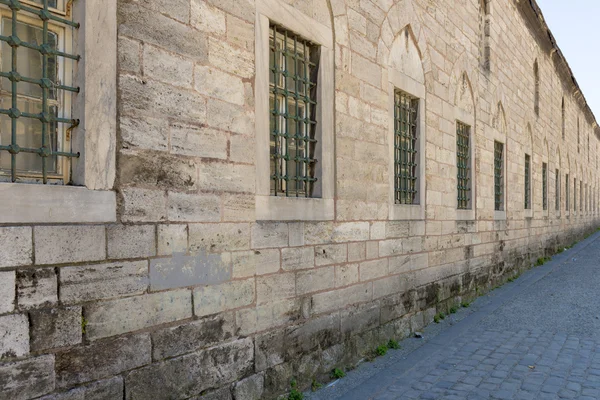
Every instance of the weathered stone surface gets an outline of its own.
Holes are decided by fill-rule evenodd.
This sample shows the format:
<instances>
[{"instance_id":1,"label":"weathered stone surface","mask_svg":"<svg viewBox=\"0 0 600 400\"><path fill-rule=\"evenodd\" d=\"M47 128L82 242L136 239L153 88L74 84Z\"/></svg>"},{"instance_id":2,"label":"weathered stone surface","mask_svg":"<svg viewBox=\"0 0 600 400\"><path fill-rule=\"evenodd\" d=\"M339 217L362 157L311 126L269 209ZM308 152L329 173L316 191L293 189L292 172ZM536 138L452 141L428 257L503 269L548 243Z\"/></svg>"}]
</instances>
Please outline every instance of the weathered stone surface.
<instances>
[{"instance_id":1,"label":"weathered stone surface","mask_svg":"<svg viewBox=\"0 0 600 400\"><path fill-rule=\"evenodd\" d=\"M190 400L233 400L230 388L228 387L223 388L208 392L202 395L190 398Z\"/></svg>"},{"instance_id":2,"label":"weathered stone surface","mask_svg":"<svg viewBox=\"0 0 600 400\"><path fill-rule=\"evenodd\" d=\"M212 117L206 122L212 127L244 135L254 135L255 117L254 112L246 107L243 107L235 104L213 99L207 105L208 109L207 114Z\"/></svg>"},{"instance_id":3,"label":"weathered stone surface","mask_svg":"<svg viewBox=\"0 0 600 400\"><path fill-rule=\"evenodd\" d=\"M70 387L80 383L102 379L151 363L151 343L149 333L118 338L112 340L95 342L88 346L78 347L56 354L56 378L58 387Z\"/></svg>"},{"instance_id":4,"label":"weathered stone surface","mask_svg":"<svg viewBox=\"0 0 600 400\"><path fill-rule=\"evenodd\" d=\"M279 274L269 275L256 278L256 295L258 304L263 303L282 300L282 299L291 298L296 295L295 274L291 273L283 273Z\"/></svg>"},{"instance_id":5,"label":"weathered stone surface","mask_svg":"<svg viewBox=\"0 0 600 400\"><path fill-rule=\"evenodd\" d=\"M194 314L197 316L204 316L249 305L253 303L255 299L255 279L248 279L246 280L238 280L217 285L201 287L194 290Z\"/></svg>"},{"instance_id":6,"label":"weathered stone surface","mask_svg":"<svg viewBox=\"0 0 600 400\"><path fill-rule=\"evenodd\" d=\"M218 254L207 254L201 252L191 256L187 256L182 254L175 254L169 258L157 258L150 260L150 286L152 291L191 286L203 284L204 285L210 285L224 282L230 280L232 274L230 253Z\"/></svg>"},{"instance_id":7,"label":"weathered stone surface","mask_svg":"<svg viewBox=\"0 0 600 400\"><path fill-rule=\"evenodd\" d=\"M341 311L341 332L345 335L354 335L374 328L378 326L380 322L380 308L378 304L367 304L369 305L353 307L347 310Z\"/></svg>"},{"instance_id":8,"label":"weathered stone surface","mask_svg":"<svg viewBox=\"0 0 600 400\"><path fill-rule=\"evenodd\" d=\"M86 338L93 340L138 330L152 326L188 318L192 316L191 290L176 290L102 302L85 307L85 317L88 322L86 330Z\"/></svg>"},{"instance_id":9,"label":"weathered stone surface","mask_svg":"<svg viewBox=\"0 0 600 400\"><path fill-rule=\"evenodd\" d=\"M190 252L193 254L206 252L210 253L227 251L246 250L250 249L250 228L249 224L240 223L240 224L229 223L225 224L189 224L189 238Z\"/></svg>"},{"instance_id":10,"label":"weathered stone surface","mask_svg":"<svg viewBox=\"0 0 600 400\"><path fill-rule=\"evenodd\" d=\"M197 65L194 71L195 75L195 89L202 94L235 104L243 105L245 101L244 96L244 88L242 79L234 75L228 74L213 68Z\"/></svg>"},{"instance_id":11,"label":"weathered stone surface","mask_svg":"<svg viewBox=\"0 0 600 400\"><path fill-rule=\"evenodd\" d=\"M2 296L0 296L0 314L11 312L14 310L15 306L16 280L16 275L15 271L4 271L0 273L0 293L2 293Z\"/></svg>"},{"instance_id":12,"label":"weathered stone surface","mask_svg":"<svg viewBox=\"0 0 600 400\"><path fill-rule=\"evenodd\" d=\"M260 222L252 225L252 248L257 249L262 248L288 246L288 237L289 233L288 228L288 224L283 223Z\"/></svg>"},{"instance_id":13,"label":"weathered stone surface","mask_svg":"<svg viewBox=\"0 0 600 400\"><path fill-rule=\"evenodd\" d=\"M318 266L344 263L347 259L347 244L339 244L337 245L331 245L317 246L314 248L315 258L315 264Z\"/></svg>"},{"instance_id":14,"label":"weathered stone surface","mask_svg":"<svg viewBox=\"0 0 600 400\"><path fill-rule=\"evenodd\" d=\"M318 349L325 349L339 342L341 338L340 333L340 316L339 312L311 319L301 324L291 326L281 330L268 332L257 336L255 342L256 371L263 371L269 368L287 361L297 359L298 355L309 353Z\"/></svg>"},{"instance_id":15,"label":"weathered stone surface","mask_svg":"<svg viewBox=\"0 0 600 400\"><path fill-rule=\"evenodd\" d=\"M183 222L183 221L194 222L218 222L221 218L221 201L219 196L211 194L191 194L175 192L168 192L168 217L170 221Z\"/></svg>"},{"instance_id":16,"label":"weathered stone surface","mask_svg":"<svg viewBox=\"0 0 600 400\"><path fill-rule=\"evenodd\" d=\"M251 78L254 74L254 55L251 53L242 49L232 46L225 41L210 37L209 40L209 61L212 65L232 74L237 75L243 78Z\"/></svg>"},{"instance_id":17,"label":"weathered stone surface","mask_svg":"<svg viewBox=\"0 0 600 400\"><path fill-rule=\"evenodd\" d=\"M194 76L194 63L193 61L150 45L144 45L143 56L144 70L144 74L151 78L177 86L191 88Z\"/></svg>"},{"instance_id":18,"label":"weathered stone surface","mask_svg":"<svg viewBox=\"0 0 600 400\"><path fill-rule=\"evenodd\" d=\"M254 250L232 253L233 274L233 278L242 278L249 277L277 272L280 268L280 251L277 249L263 249L261 250Z\"/></svg>"},{"instance_id":19,"label":"weathered stone surface","mask_svg":"<svg viewBox=\"0 0 600 400\"><path fill-rule=\"evenodd\" d=\"M234 313L222 313L217 315L205 318L186 324L157 331L152 333L153 349L153 359L159 360L198 350L203 348L210 347L229 340L234 336L235 326Z\"/></svg>"},{"instance_id":20,"label":"weathered stone surface","mask_svg":"<svg viewBox=\"0 0 600 400\"><path fill-rule=\"evenodd\" d=\"M20 309L27 309L37 307L48 306L54 304L58 301L58 292L57 277L54 268L38 268L36 269L24 269L18 270L16 275L17 285L17 302Z\"/></svg>"},{"instance_id":21,"label":"weathered stone surface","mask_svg":"<svg viewBox=\"0 0 600 400\"><path fill-rule=\"evenodd\" d=\"M104 226L99 226L85 225L83 226L37 226L34 228L35 242L35 254L36 264L52 264L102 260L106 258L105 247L106 240Z\"/></svg>"},{"instance_id":22,"label":"weathered stone surface","mask_svg":"<svg viewBox=\"0 0 600 400\"><path fill-rule=\"evenodd\" d=\"M299 300L295 299L290 299L281 301L268 303L254 307L239 310L236 314L236 319L239 329L239 334L243 335L247 335L285 324L300 318L301 308L301 304Z\"/></svg>"},{"instance_id":23,"label":"weathered stone surface","mask_svg":"<svg viewBox=\"0 0 600 400\"><path fill-rule=\"evenodd\" d=\"M225 194L223 201L223 220L226 221L238 222L245 221L255 221L255 196L247 194Z\"/></svg>"},{"instance_id":24,"label":"weathered stone surface","mask_svg":"<svg viewBox=\"0 0 600 400\"><path fill-rule=\"evenodd\" d=\"M233 391L235 400L258 400L262 399L264 388L264 374L256 374L242 380L236 383Z\"/></svg>"},{"instance_id":25,"label":"weathered stone surface","mask_svg":"<svg viewBox=\"0 0 600 400\"><path fill-rule=\"evenodd\" d=\"M171 153L195 157L222 159L227 159L227 136L217 130L205 127L200 127L192 125L179 123L176 123L171 126Z\"/></svg>"},{"instance_id":26,"label":"weathered stone surface","mask_svg":"<svg viewBox=\"0 0 600 400\"><path fill-rule=\"evenodd\" d=\"M74 345L81 343L82 337L82 308L76 306L59 309L48 309L33 311L29 313L31 325L31 351L38 351Z\"/></svg>"},{"instance_id":27,"label":"weathered stone surface","mask_svg":"<svg viewBox=\"0 0 600 400\"><path fill-rule=\"evenodd\" d=\"M108 247L108 257L113 259L132 258L144 258L156 255L155 232L155 227L152 225L112 225L107 227Z\"/></svg>"},{"instance_id":28,"label":"weathered stone surface","mask_svg":"<svg viewBox=\"0 0 600 400\"><path fill-rule=\"evenodd\" d=\"M119 68L122 70L130 71L138 74L141 70L141 61L140 56L142 47L140 42L136 40L133 40L122 36L118 38L117 50L118 48L118 58Z\"/></svg>"},{"instance_id":29,"label":"weathered stone surface","mask_svg":"<svg viewBox=\"0 0 600 400\"><path fill-rule=\"evenodd\" d=\"M30 347L29 336L29 322L26 314L13 314L0 317L0 359L8 359L26 356L29 354Z\"/></svg>"},{"instance_id":30,"label":"weathered stone surface","mask_svg":"<svg viewBox=\"0 0 600 400\"><path fill-rule=\"evenodd\" d=\"M167 190L191 190L195 188L197 184L197 175L195 163L191 160L182 158L175 155L170 155L163 153L151 154L147 152L128 150L120 153L120 168L118 172L123 184L129 184L149 186L160 188Z\"/></svg>"},{"instance_id":31,"label":"weathered stone surface","mask_svg":"<svg viewBox=\"0 0 600 400\"><path fill-rule=\"evenodd\" d=\"M165 191L136 188L124 188L122 191L123 200L121 204L122 210L122 218L124 222L155 222L167 220L167 196Z\"/></svg>"},{"instance_id":32,"label":"weathered stone surface","mask_svg":"<svg viewBox=\"0 0 600 400\"><path fill-rule=\"evenodd\" d=\"M345 288L327 292L316 294L312 296L312 312L316 314L323 312L339 309L347 305L357 303L368 301L372 299L373 291L371 283L364 283L352 286Z\"/></svg>"},{"instance_id":33,"label":"weathered stone surface","mask_svg":"<svg viewBox=\"0 0 600 400\"><path fill-rule=\"evenodd\" d=\"M119 262L82 266L62 267L60 274L60 300L64 303L76 303L104 299L126 295L140 294L146 291L148 284L148 261L136 261L132 262Z\"/></svg>"},{"instance_id":34,"label":"weathered stone surface","mask_svg":"<svg viewBox=\"0 0 600 400\"><path fill-rule=\"evenodd\" d=\"M253 362L253 342L248 338L155 364L132 372L126 376L126 399L168 398L184 398L199 394L205 390L230 383L242 377L252 370Z\"/></svg>"},{"instance_id":35,"label":"weathered stone surface","mask_svg":"<svg viewBox=\"0 0 600 400\"><path fill-rule=\"evenodd\" d=\"M202 190L212 190L237 193L253 193L255 188L255 177L254 179L255 170L254 166L238 164L217 162L205 162L199 165L199 172L198 187Z\"/></svg>"},{"instance_id":36,"label":"weathered stone surface","mask_svg":"<svg viewBox=\"0 0 600 400\"><path fill-rule=\"evenodd\" d=\"M208 47L206 37L198 34L196 30L159 13L143 7L136 3L128 2L119 2L117 11L119 27L119 34L160 46L164 48L168 48L177 53L194 59L198 61L202 61L207 59ZM176 12L184 11L188 12L189 8L184 6L180 7L173 6L170 2L166 8L170 14L176 9L181 9ZM155 2L146 0L145 2L151 4L156 4ZM171 39L175 37L180 38L175 41Z\"/></svg>"},{"instance_id":37,"label":"weathered stone surface","mask_svg":"<svg viewBox=\"0 0 600 400\"><path fill-rule=\"evenodd\" d=\"M133 117L121 117L120 122L121 136L123 143L122 145L124 149L143 149L161 151L165 151L168 149L169 135L169 129L168 122L163 119L147 117L148 118L140 119Z\"/></svg>"},{"instance_id":38,"label":"weathered stone surface","mask_svg":"<svg viewBox=\"0 0 600 400\"><path fill-rule=\"evenodd\" d=\"M48 393L54 390L55 386L54 359L54 355L44 355L39 357L29 359L0 365L0 392L3 398L14 400L25 400L37 397Z\"/></svg>"},{"instance_id":39,"label":"weathered stone surface","mask_svg":"<svg viewBox=\"0 0 600 400\"><path fill-rule=\"evenodd\" d=\"M32 262L33 249L32 244L32 231L31 227L0 227L0 246L3 250L0 260L0 267L21 266L31 264Z\"/></svg>"},{"instance_id":40,"label":"weathered stone surface","mask_svg":"<svg viewBox=\"0 0 600 400\"><path fill-rule=\"evenodd\" d=\"M315 250L311 247L304 247L300 248L286 248L282 249L282 269L287 271L294 270L300 270L309 268L313 268L315 264Z\"/></svg>"},{"instance_id":41,"label":"weathered stone surface","mask_svg":"<svg viewBox=\"0 0 600 400\"><path fill-rule=\"evenodd\" d=\"M188 236L187 225L183 224L174 224L166 225L162 224L157 226L158 245L157 243L158 251L157 255L162 256L171 255L176 253L185 254L188 248Z\"/></svg>"},{"instance_id":42,"label":"weathered stone surface","mask_svg":"<svg viewBox=\"0 0 600 400\"><path fill-rule=\"evenodd\" d=\"M201 31L216 34L224 34L226 30L226 15L223 11L211 6L206 1L191 0L191 9L190 22L193 27Z\"/></svg>"},{"instance_id":43,"label":"weathered stone surface","mask_svg":"<svg viewBox=\"0 0 600 400\"><path fill-rule=\"evenodd\" d=\"M298 272L296 280L296 289L297 295L303 295L309 293L326 290L334 287L335 271L334 266L321 268Z\"/></svg>"},{"instance_id":44,"label":"weathered stone surface","mask_svg":"<svg viewBox=\"0 0 600 400\"><path fill-rule=\"evenodd\" d=\"M121 399L123 392L123 380L120 376L109 379L95 382L91 384L76 388L67 391L42 397L38 400L98 400Z\"/></svg>"}]
</instances>

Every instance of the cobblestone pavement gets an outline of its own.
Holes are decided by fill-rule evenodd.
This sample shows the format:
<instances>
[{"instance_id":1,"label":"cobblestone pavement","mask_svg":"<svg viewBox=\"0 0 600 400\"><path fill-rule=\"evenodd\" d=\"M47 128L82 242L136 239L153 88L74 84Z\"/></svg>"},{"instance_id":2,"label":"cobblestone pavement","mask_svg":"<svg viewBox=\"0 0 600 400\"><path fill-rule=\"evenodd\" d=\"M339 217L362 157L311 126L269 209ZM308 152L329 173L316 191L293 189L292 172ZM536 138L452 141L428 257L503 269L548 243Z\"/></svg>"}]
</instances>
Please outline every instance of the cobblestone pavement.
<instances>
[{"instance_id":1,"label":"cobblestone pavement","mask_svg":"<svg viewBox=\"0 0 600 400\"><path fill-rule=\"evenodd\" d=\"M439 324L433 324L424 331L425 339L410 338L401 342L402 350L394 351L372 363L363 363L346 377L315 393L308 394L309 398L315 400L338 399L350 400L427 399L600 399L600 233L596 233L541 267L535 268L522 275L519 279L476 300L471 307L459 311Z\"/></svg>"}]
</instances>

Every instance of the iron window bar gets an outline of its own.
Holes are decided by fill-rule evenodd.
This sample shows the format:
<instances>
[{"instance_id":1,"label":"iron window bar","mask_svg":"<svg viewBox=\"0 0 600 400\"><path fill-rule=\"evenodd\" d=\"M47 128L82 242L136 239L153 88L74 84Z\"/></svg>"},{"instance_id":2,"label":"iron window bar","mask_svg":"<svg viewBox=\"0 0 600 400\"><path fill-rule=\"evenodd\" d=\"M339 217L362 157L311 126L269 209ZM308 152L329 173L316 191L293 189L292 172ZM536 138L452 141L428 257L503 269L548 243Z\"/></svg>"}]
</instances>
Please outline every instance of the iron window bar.
<instances>
[{"instance_id":1,"label":"iron window bar","mask_svg":"<svg viewBox=\"0 0 600 400\"><path fill-rule=\"evenodd\" d=\"M499 211L503 210L504 183L503 180L503 159L504 155L503 153L504 147L502 143L498 142L494 142L494 192L495 210Z\"/></svg>"},{"instance_id":2,"label":"iron window bar","mask_svg":"<svg viewBox=\"0 0 600 400\"><path fill-rule=\"evenodd\" d=\"M531 209L531 205L530 180L530 156L526 154L525 157L525 177L524 188L525 192L524 201L524 208L527 209Z\"/></svg>"},{"instance_id":3,"label":"iron window bar","mask_svg":"<svg viewBox=\"0 0 600 400\"><path fill-rule=\"evenodd\" d=\"M17 172L17 156L21 153L33 153L42 157L42 178L45 185L48 181L47 158L57 156L72 158L78 158L81 154L70 151L53 150L48 144L46 136L49 136L50 124L60 123L69 125L67 132L79 124L79 120L58 117L49 112L49 92L51 88L76 93L81 90L77 87L63 85L53 82L48 75L48 56L55 56L80 61L80 56L53 49L49 41L49 22L51 21L69 26L78 30L80 24L56 15L49 9L48 0L41 0L42 8L37 8L24 4L18 0L0 0L0 5L8 6L11 11L12 31L10 36L0 35L0 41L5 42L11 47L11 71L0 71L0 77L8 79L11 83L11 109L0 109L0 114L7 115L11 120L11 145L0 145L0 151L8 151L11 156L11 181L15 182L19 176ZM17 31L19 21L18 16L21 11L37 16L42 21L43 29L43 39L41 45L25 42L19 38ZM41 148L20 147L17 142L17 122L18 118L27 118L41 121ZM19 98L17 88L18 82L22 82L39 85L42 90L41 113L30 113L21 111L18 107ZM42 77L39 79L23 76L17 71L18 50L20 46L39 52L42 57Z\"/></svg>"},{"instance_id":4,"label":"iron window bar","mask_svg":"<svg viewBox=\"0 0 600 400\"><path fill-rule=\"evenodd\" d=\"M319 65L319 46L275 24L270 23L270 121L271 195L291 197L312 197L317 178L315 174L317 160L315 156L317 143L316 132L317 80Z\"/></svg>"},{"instance_id":5,"label":"iron window bar","mask_svg":"<svg viewBox=\"0 0 600 400\"><path fill-rule=\"evenodd\" d=\"M470 152L470 127L462 123L457 121L457 130L456 134L457 146L457 193L458 209L466 210L470 208L471 193Z\"/></svg>"},{"instance_id":6,"label":"iron window bar","mask_svg":"<svg viewBox=\"0 0 600 400\"><path fill-rule=\"evenodd\" d=\"M543 210L547 210L548 208L547 187L547 164L543 162L542 167L542 186L543 196L542 194L543 202Z\"/></svg>"},{"instance_id":7,"label":"iron window bar","mask_svg":"<svg viewBox=\"0 0 600 400\"><path fill-rule=\"evenodd\" d=\"M394 99L394 190L395 204L416 204L417 196L417 167L418 125L419 100L400 90L396 90Z\"/></svg>"}]
</instances>

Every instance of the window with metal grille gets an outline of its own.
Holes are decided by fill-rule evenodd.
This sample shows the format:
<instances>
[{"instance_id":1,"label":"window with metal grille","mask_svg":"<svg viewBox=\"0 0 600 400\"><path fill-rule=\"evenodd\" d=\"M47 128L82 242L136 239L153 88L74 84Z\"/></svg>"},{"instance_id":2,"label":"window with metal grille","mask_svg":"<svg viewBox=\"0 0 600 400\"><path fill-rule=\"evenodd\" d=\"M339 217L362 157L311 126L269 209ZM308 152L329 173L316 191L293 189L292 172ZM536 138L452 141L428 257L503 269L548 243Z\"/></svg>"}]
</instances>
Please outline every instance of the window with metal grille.
<instances>
[{"instance_id":1,"label":"window with metal grille","mask_svg":"<svg viewBox=\"0 0 600 400\"><path fill-rule=\"evenodd\" d=\"M526 154L525 156L525 160L524 183L524 209L531 209L531 185L530 172L531 174L530 156Z\"/></svg>"},{"instance_id":2,"label":"window with metal grille","mask_svg":"<svg viewBox=\"0 0 600 400\"><path fill-rule=\"evenodd\" d=\"M548 208L548 201L547 190L548 189L547 180L548 176L547 171L547 164L543 162L542 167L542 176L543 206L543 210L547 210Z\"/></svg>"},{"instance_id":3,"label":"window with metal grille","mask_svg":"<svg viewBox=\"0 0 600 400\"><path fill-rule=\"evenodd\" d=\"M71 94L79 91L72 83L73 62L79 60L79 56L72 54L72 30L80 26L71 20L69 7L64 0L0 0L0 66L0 180L20 182L68 183L70 179L70 159L80 155L71 151L70 132L79 122L71 118Z\"/></svg>"},{"instance_id":4,"label":"window with metal grille","mask_svg":"<svg viewBox=\"0 0 600 400\"><path fill-rule=\"evenodd\" d=\"M579 209L577 208L578 204L577 199L578 186L576 178L574 180L574 205L573 203L574 208L573 208L575 212Z\"/></svg>"},{"instance_id":5,"label":"window with metal grille","mask_svg":"<svg viewBox=\"0 0 600 400\"><path fill-rule=\"evenodd\" d=\"M471 161L470 155L471 151L470 146L470 127L467 125L457 121L456 133L457 149L457 193L458 209L471 209L471 169L470 165Z\"/></svg>"},{"instance_id":6,"label":"window with metal grille","mask_svg":"<svg viewBox=\"0 0 600 400\"><path fill-rule=\"evenodd\" d=\"M535 79L534 85L535 83L534 92L535 90L534 97L534 110L536 115L539 116L540 98L540 85L539 68L537 59L534 63L534 81Z\"/></svg>"},{"instance_id":7,"label":"window with metal grille","mask_svg":"<svg viewBox=\"0 0 600 400\"><path fill-rule=\"evenodd\" d=\"M566 174L565 180L566 184L565 186L566 192L566 211L569 211L570 209L570 185L569 174Z\"/></svg>"},{"instance_id":8,"label":"window with metal grille","mask_svg":"<svg viewBox=\"0 0 600 400\"><path fill-rule=\"evenodd\" d=\"M560 211L560 173L558 169L556 169L555 176L555 186L556 184L555 191L555 209L556 211Z\"/></svg>"},{"instance_id":9,"label":"window with metal grille","mask_svg":"<svg viewBox=\"0 0 600 400\"><path fill-rule=\"evenodd\" d=\"M276 196L301 197L312 197L314 185L316 181L315 170L317 161L315 157L318 140L316 136L316 102L319 53L319 47L297 35L275 24L270 24L270 149L271 195Z\"/></svg>"},{"instance_id":10,"label":"window with metal grille","mask_svg":"<svg viewBox=\"0 0 600 400\"><path fill-rule=\"evenodd\" d=\"M394 179L395 183L394 187L396 204L418 204L417 175L418 131L418 125L419 99L415 98L404 92L396 89L394 104Z\"/></svg>"},{"instance_id":11,"label":"window with metal grille","mask_svg":"<svg viewBox=\"0 0 600 400\"><path fill-rule=\"evenodd\" d=\"M583 184L581 180L580 182L580 212L583 212L584 192L583 187Z\"/></svg>"},{"instance_id":12,"label":"window with metal grille","mask_svg":"<svg viewBox=\"0 0 600 400\"><path fill-rule=\"evenodd\" d=\"M503 143L498 142L494 142L494 191L495 211L502 211L504 208L504 175L503 171L504 167L504 152L503 154L504 147Z\"/></svg>"}]
</instances>

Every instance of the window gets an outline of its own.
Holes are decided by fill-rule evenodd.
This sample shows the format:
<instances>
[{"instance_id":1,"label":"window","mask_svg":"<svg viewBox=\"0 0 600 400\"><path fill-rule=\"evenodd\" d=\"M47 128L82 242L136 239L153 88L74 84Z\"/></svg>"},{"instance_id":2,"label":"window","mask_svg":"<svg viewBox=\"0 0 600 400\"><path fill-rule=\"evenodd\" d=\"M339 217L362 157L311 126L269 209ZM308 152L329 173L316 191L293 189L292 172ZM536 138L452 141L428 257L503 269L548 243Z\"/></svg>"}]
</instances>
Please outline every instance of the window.
<instances>
[{"instance_id":1,"label":"window","mask_svg":"<svg viewBox=\"0 0 600 400\"><path fill-rule=\"evenodd\" d=\"M540 85L539 68L537 59L534 63L534 86L535 84L534 91L534 110L536 115L539 116L540 90Z\"/></svg>"},{"instance_id":2,"label":"window","mask_svg":"<svg viewBox=\"0 0 600 400\"><path fill-rule=\"evenodd\" d=\"M565 138L565 104L564 97L562 98L561 113L561 120L562 136L563 141Z\"/></svg>"},{"instance_id":3,"label":"window","mask_svg":"<svg viewBox=\"0 0 600 400\"><path fill-rule=\"evenodd\" d=\"M70 179L70 159L79 155L72 151L70 133L77 121L71 119L71 93L78 92L78 88L72 86L73 63L80 58L72 53L72 30L79 26L64 14L64 4L56 0L38 0L32 4L22 3L19 8L9 9L5 7L0 8L2 42L0 48L2 77L0 84L0 179L18 182L68 183Z\"/></svg>"},{"instance_id":4,"label":"window","mask_svg":"<svg viewBox=\"0 0 600 400\"><path fill-rule=\"evenodd\" d=\"M577 212L577 178L573 178L573 211Z\"/></svg>"},{"instance_id":5,"label":"window","mask_svg":"<svg viewBox=\"0 0 600 400\"><path fill-rule=\"evenodd\" d=\"M395 90L394 113L394 161L395 169L394 173L395 183L394 187L396 204L418 204L417 167L418 116L419 108L419 100L401 91Z\"/></svg>"},{"instance_id":6,"label":"window","mask_svg":"<svg viewBox=\"0 0 600 400\"><path fill-rule=\"evenodd\" d=\"M580 122L578 117L577 122L577 148L579 154L580 152Z\"/></svg>"},{"instance_id":7,"label":"window","mask_svg":"<svg viewBox=\"0 0 600 400\"><path fill-rule=\"evenodd\" d=\"M560 173L558 169L556 169L555 176L555 186L556 184L555 193L555 209L556 211L560 211Z\"/></svg>"},{"instance_id":8,"label":"window","mask_svg":"<svg viewBox=\"0 0 600 400\"><path fill-rule=\"evenodd\" d=\"M580 181L580 212L583 212L584 194L583 184L581 180Z\"/></svg>"},{"instance_id":9,"label":"window","mask_svg":"<svg viewBox=\"0 0 600 400\"><path fill-rule=\"evenodd\" d=\"M524 183L524 209L531 209L531 183L530 174L531 174L530 167L531 169L530 162L530 156L526 154L525 156L525 160Z\"/></svg>"},{"instance_id":10,"label":"window","mask_svg":"<svg viewBox=\"0 0 600 400\"><path fill-rule=\"evenodd\" d=\"M566 174L565 182L566 182L565 188L566 190L566 208L565 208L567 212L570 210L570 185L569 174Z\"/></svg>"},{"instance_id":11,"label":"window","mask_svg":"<svg viewBox=\"0 0 600 400\"><path fill-rule=\"evenodd\" d=\"M471 209L471 155L470 132L470 128L469 126L457 121L456 135L457 145L457 191L458 209Z\"/></svg>"},{"instance_id":12,"label":"window","mask_svg":"<svg viewBox=\"0 0 600 400\"><path fill-rule=\"evenodd\" d=\"M255 79L254 83L256 147L255 206L257 220L332 220L334 216L334 58L333 32L331 28L281 0L256 0L255 59Z\"/></svg>"},{"instance_id":13,"label":"window","mask_svg":"<svg viewBox=\"0 0 600 400\"><path fill-rule=\"evenodd\" d=\"M494 143L494 191L495 211L504 211L504 172L503 174L504 166L504 144L496 141Z\"/></svg>"},{"instance_id":14,"label":"window","mask_svg":"<svg viewBox=\"0 0 600 400\"><path fill-rule=\"evenodd\" d=\"M315 175L315 151L317 146L315 110L317 105L316 96L317 77L319 65L319 47L293 33L274 24L270 25L270 76L269 85L270 91L269 102L271 111L270 116L271 195L293 197L313 197L314 184L317 179Z\"/></svg>"},{"instance_id":15,"label":"window","mask_svg":"<svg viewBox=\"0 0 600 400\"><path fill-rule=\"evenodd\" d=\"M491 68L491 64L490 60L491 56L490 37L491 25L490 9L489 0L480 0L480 57L481 67L484 71L489 72Z\"/></svg>"},{"instance_id":16,"label":"window","mask_svg":"<svg viewBox=\"0 0 600 400\"><path fill-rule=\"evenodd\" d=\"M548 187L547 182L548 175L547 170L547 164L543 162L542 167L542 190L543 206L543 210L548 210L548 200L547 191Z\"/></svg>"}]
</instances>

